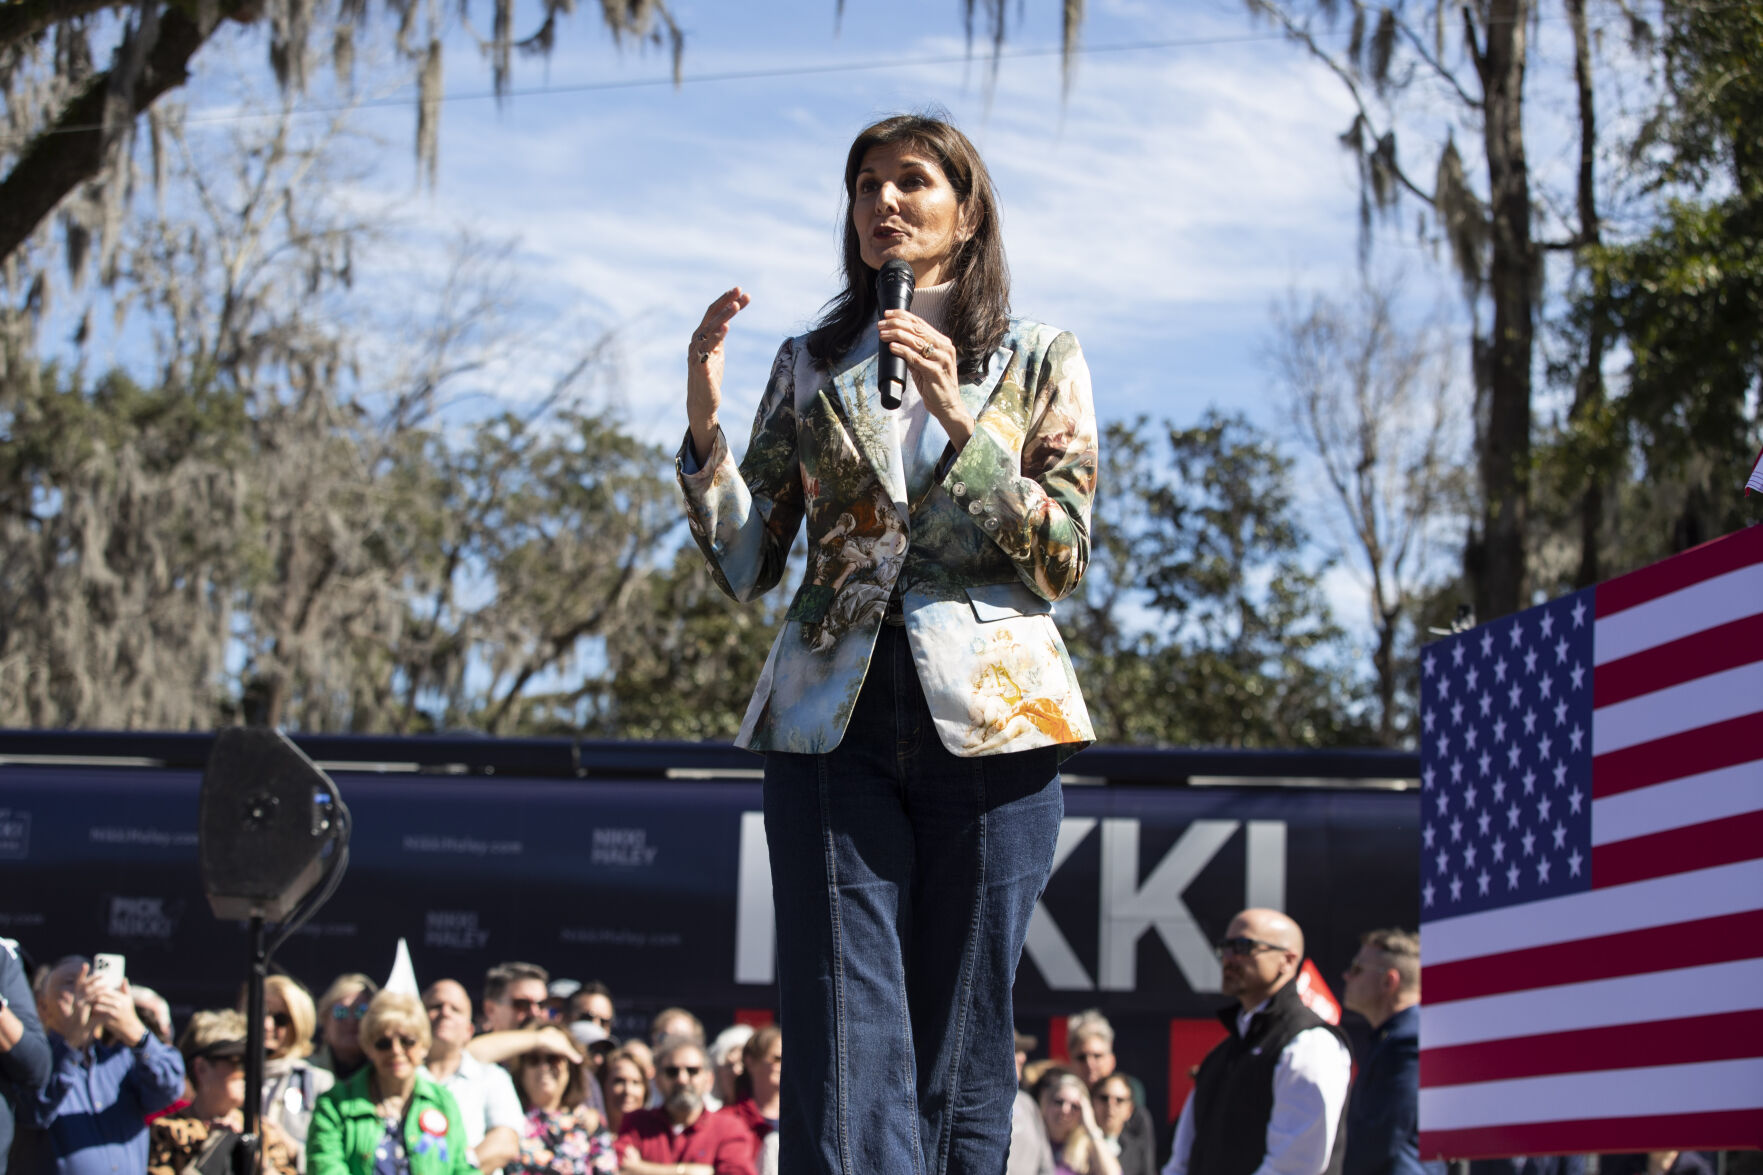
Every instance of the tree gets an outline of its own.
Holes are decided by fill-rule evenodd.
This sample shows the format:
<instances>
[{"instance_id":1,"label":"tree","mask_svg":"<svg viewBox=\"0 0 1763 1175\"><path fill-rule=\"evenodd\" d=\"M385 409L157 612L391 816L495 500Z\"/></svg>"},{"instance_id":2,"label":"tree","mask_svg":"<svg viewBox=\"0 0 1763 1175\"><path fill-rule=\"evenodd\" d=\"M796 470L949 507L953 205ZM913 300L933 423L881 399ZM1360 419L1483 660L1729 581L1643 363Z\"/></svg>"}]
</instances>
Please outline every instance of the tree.
<instances>
[{"instance_id":1,"label":"tree","mask_svg":"<svg viewBox=\"0 0 1763 1175\"><path fill-rule=\"evenodd\" d=\"M1272 442L1243 418L1209 411L1196 427L1152 429L1145 420L1110 426L1104 441L1104 493L1096 508L1096 547L1069 628L1073 653L1102 741L1172 745L1284 746L1360 744L1371 741L1353 674L1344 662L1344 634L1334 621L1320 584L1326 568L1287 506L1293 467ZM1143 610L1147 620L1135 625L1132 613Z\"/></svg>"},{"instance_id":2,"label":"tree","mask_svg":"<svg viewBox=\"0 0 1763 1175\"><path fill-rule=\"evenodd\" d=\"M1763 123L1763 84L1755 65L1763 56L1763 6L1750 0L1732 4L1666 6L1663 10L1664 91L1658 108L1632 145L1662 206L1648 230L1627 241L1590 251L1591 282L1576 306L1589 329L1608 330L1626 343L1631 361L1607 411L1563 438L1564 453L1607 468L1632 469L1649 492L1622 504L1627 510L1670 508L1651 533L1623 526L1614 537L1619 566L1635 566L1743 526L1749 519L1737 490L1758 448L1763 380L1763 246L1763 155L1756 128Z\"/></svg>"},{"instance_id":3,"label":"tree","mask_svg":"<svg viewBox=\"0 0 1763 1175\"><path fill-rule=\"evenodd\" d=\"M1573 214L1559 239L1540 240L1534 230L1540 208L1559 204L1535 189L1526 142L1525 84L1538 12L1534 0L1433 0L1418 5L1248 0L1251 13L1271 21L1341 79L1357 111L1342 140L1360 161L1363 221L1398 208L1404 195L1421 203L1447 242L1472 315L1471 353L1476 395L1475 440L1480 516L1465 545L1464 564L1479 618L1491 619L1525 606L1532 489L1533 368L1546 254L1550 249L1575 254L1598 241L1592 63L1584 0L1565 0L1574 39L1580 157ZM1402 152L1418 125L1435 124L1441 97L1454 127L1427 172L1416 171ZM1575 413L1591 419L1599 412L1603 336L1587 334ZM1456 146L1458 130L1475 137L1481 182ZM1345 52L1334 51L1329 36L1346 16L1351 22ZM1591 516L1601 513L1595 480L1584 487Z\"/></svg>"},{"instance_id":4,"label":"tree","mask_svg":"<svg viewBox=\"0 0 1763 1175\"><path fill-rule=\"evenodd\" d=\"M1401 283L1364 274L1358 289L1345 300L1316 295L1302 302L1294 295L1275 313L1275 331L1269 357L1286 398L1298 436L1314 458L1327 483L1354 562L1369 581L1368 610L1375 642L1372 660L1378 694L1378 741L1393 746L1405 732L1399 686L1405 676L1399 656L1412 634L1415 599L1437 582L1436 552L1466 518L1467 491L1458 444L1448 354L1430 325L1408 326L1399 320L1398 309L1404 301Z\"/></svg>"}]
</instances>

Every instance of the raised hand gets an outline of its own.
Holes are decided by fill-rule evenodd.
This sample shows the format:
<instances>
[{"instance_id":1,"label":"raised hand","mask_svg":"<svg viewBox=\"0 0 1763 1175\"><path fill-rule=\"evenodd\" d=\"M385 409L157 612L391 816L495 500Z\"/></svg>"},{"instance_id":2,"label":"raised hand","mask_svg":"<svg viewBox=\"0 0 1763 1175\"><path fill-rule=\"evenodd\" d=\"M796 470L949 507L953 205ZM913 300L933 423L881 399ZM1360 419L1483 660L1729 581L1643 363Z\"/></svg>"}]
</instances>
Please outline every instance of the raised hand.
<instances>
[{"instance_id":1,"label":"raised hand","mask_svg":"<svg viewBox=\"0 0 1763 1175\"><path fill-rule=\"evenodd\" d=\"M737 286L721 295L709 306L694 333L687 354L687 410L695 453L700 462L708 458L716 434L721 397L720 389L724 368L725 351L724 344L732 318L750 303L750 296Z\"/></svg>"},{"instance_id":2,"label":"raised hand","mask_svg":"<svg viewBox=\"0 0 1763 1175\"><path fill-rule=\"evenodd\" d=\"M131 1047L140 1043L147 1031L134 1008L131 991L126 979L114 988L92 975L83 980L82 993L89 1004L91 1021L95 1025L105 1028L112 1038Z\"/></svg>"}]
</instances>

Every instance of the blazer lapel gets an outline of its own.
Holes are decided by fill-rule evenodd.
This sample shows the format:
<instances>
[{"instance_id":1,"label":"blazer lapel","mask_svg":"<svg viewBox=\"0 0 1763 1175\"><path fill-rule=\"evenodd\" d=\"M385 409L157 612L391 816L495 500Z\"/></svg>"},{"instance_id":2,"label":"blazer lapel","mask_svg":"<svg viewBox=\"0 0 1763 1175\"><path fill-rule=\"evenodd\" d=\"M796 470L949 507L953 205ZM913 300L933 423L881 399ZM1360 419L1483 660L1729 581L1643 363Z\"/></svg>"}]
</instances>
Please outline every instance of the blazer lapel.
<instances>
[{"instance_id":1,"label":"blazer lapel","mask_svg":"<svg viewBox=\"0 0 1763 1175\"><path fill-rule=\"evenodd\" d=\"M859 449L869 462L903 519L908 515L903 463L892 413L883 408L878 383L877 336L870 330L831 372L834 391L844 421Z\"/></svg>"},{"instance_id":2,"label":"blazer lapel","mask_svg":"<svg viewBox=\"0 0 1763 1175\"><path fill-rule=\"evenodd\" d=\"M995 351L988 364L984 376L976 383L960 385L960 393L971 415L977 420L995 393L1002 376L1014 354L1014 349L1007 340Z\"/></svg>"}]
</instances>

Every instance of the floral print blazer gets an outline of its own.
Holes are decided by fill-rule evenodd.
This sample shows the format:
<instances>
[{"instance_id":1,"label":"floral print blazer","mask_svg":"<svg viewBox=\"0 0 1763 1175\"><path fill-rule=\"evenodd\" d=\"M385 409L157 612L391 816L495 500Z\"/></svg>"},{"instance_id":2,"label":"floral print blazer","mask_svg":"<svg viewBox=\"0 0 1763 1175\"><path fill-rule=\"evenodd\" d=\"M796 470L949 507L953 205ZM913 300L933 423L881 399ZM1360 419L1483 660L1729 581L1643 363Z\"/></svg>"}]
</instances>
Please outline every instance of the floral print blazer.
<instances>
[{"instance_id":1,"label":"floral print blazer","mask_svg":"<svg viewBox=\"0 0 1763 1175\"><path fill-rule=\"evenodd\" d=\"M749 601L777 585L803 518L808 527L808 567L753 694L736 744L756 751L825 752L837 747L854 706L891 595L898 591L914 661L940 738L953 755L980 756L1058 744L1071 752L1095 737L1068 655L1052 618L1054 602L1075 590L1090 560L1089 528L1098 464L1098 435L1088 370L1075 336L1032 321L1014 319L982 378L959 389L977 424L970 440L917 500L909 503L897 433L878 393L876 334L824 371L812 361L802 336L786 340L777 353L744 459L737 467L720 432L701 468L692 468L689 433L678 464L690 528L721 588L738 601Z\"/></svg>"}]
</instances>

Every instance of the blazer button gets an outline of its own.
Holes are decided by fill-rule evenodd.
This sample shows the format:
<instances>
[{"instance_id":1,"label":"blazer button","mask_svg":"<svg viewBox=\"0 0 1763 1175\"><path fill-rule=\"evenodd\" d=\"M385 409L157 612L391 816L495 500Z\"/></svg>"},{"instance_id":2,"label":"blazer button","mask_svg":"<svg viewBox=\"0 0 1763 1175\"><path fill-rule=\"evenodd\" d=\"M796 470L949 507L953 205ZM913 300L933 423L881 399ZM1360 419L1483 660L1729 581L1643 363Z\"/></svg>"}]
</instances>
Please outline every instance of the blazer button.
<instances>
[{"instance_id":1,"label":"blazer button","mask_svg":"<svg viewBox=\"0 0 1763 1175\"><path fill-rule=\"evenodd\" d=\"M969 513L977 516L982 513L983 508L980 502L975 501L968 504Z\"/></svg>"},{"instance_id":2,"label":"blazer button","mask_svg":"<svg viewBox=\"0 0 1763 1175\"><path fill-rule=\"evenodd\" d=\"M952 488L955 495L963 495L967 492L967 488L963 482L957 481Z\"/></svg>"},{"instance_id":3,"label":"blazer button","mask_svg":"<svg viewBox=\"0 0 1763 1175\"><path fill-rule=\"evenodd\" d=\"M983 522L984 528L988 530L996 530L998 526L998 520L994 517L987 517Z\"/></svg>"}]
</instances>

